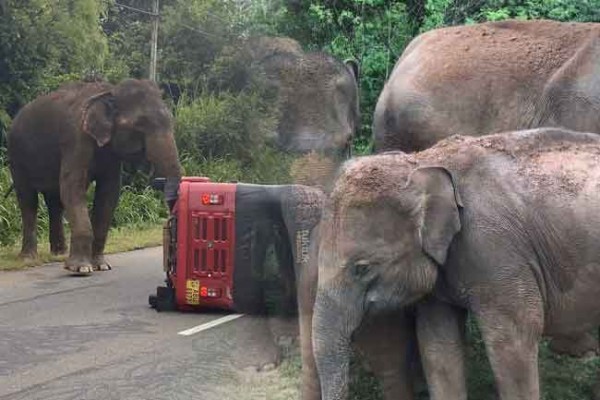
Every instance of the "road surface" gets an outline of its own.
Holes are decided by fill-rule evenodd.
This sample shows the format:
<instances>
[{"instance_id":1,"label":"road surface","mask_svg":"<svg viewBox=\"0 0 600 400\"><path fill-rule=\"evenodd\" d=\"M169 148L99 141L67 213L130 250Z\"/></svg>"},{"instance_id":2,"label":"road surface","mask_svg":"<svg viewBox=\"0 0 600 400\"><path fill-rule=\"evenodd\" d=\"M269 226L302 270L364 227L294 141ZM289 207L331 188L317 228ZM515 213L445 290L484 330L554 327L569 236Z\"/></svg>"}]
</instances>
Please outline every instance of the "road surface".
<instances>
[{"instance_id":1,"label":"road surface","mask_svg":"<svg viewBox=\"0 0 600 400\"><path fill-rule=\"evenodd\" d=\"M0 273L0 400L61 400L198 399L205 400L234 398L227 395L229 388L240 384L238 371L273 363L277 353L273 338L273 324L259 318L245 316L186 337L177 333L222 318L227 314L207 314L167 312L158 313L148 306L148 297L163 280L161 248L153 248L108 257L114 268L107 272L98 272L89 277L71 277L57 264L21 271Z\"/></svg>"}]
</instances>

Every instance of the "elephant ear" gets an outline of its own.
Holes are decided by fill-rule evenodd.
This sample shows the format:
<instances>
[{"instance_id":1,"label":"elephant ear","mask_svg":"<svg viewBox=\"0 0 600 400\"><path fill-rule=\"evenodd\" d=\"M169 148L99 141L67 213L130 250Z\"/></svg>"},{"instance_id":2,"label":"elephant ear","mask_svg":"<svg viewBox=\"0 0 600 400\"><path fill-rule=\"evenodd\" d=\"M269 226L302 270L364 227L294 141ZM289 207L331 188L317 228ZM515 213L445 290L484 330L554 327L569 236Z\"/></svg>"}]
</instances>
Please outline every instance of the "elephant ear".
<instances>
[{"instance_id":1,"label":"elephant ear","mask_svg":"<svg viewBox=\"0 0 600 400\"><path fill-rule=\"evenodd\" d=\"M343 62L353 75L356 81L358 82L360 73L360 68L359 64L356 60L352 59L348 59Z\"/></svg>"},{"instance_id":2,"label":"elephant ear","mask_svg":"<svg viewBox=\"0 0 600 400\"><path fill-rule=\"evenodd\" d=\"M106 91L97 94L87 99L83 106L82 112L81 127L84 132L94 138L99 147L102 147L110 141L114 130L116 112L114 102L114 97L111 91Z\"/></svg>"},{"instance_id":3,"label":"elephant ear","mask_svg":"<svg viewBox=\"0 0 600 400\"><path fill-rule=\"evenodd\" d=\"M461 228L459 209L463 207L453 174L444 167L423 167L415 170L410 176L408 186L415 188L417 192L422 195L421 214L419 225L420 234L423 250L440 265L445 264L449 247L454 236Z\"/></svg>"}]
</instances>

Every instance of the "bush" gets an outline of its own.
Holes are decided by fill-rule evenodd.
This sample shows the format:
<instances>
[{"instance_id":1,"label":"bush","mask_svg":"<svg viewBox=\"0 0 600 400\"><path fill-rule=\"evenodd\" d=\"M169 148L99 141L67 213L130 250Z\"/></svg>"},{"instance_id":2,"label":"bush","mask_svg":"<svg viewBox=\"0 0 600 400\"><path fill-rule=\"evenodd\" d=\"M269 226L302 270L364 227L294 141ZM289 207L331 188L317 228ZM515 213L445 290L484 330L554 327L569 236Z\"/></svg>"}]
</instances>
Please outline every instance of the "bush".
<instances>
[{"instance_id":1,"label":"bush","mask_svg":"<svg viewBox=\"0 0 600 400\"><path fill-rule=\"evenodd\" d=\"M176 121L176 132L177 144L180 152L189 154L196 158L201 156L210 159L233 158L245 164L251 163L254 157L268 142L276 128L277 120L275 113L269 103L256 92L245 91L235 94L227 93L209 94L194 100L184 96L180 101L175 109Z\"/></svg>"},{"instance_id":2,"label":"bush","mask_svg":"<svg viewBox=\"0 0 600 400\"><path fill-rule=\"evenodd\" d=\"M154 225L161 223L167 215L167 210L161 195L156 191L151 188L147 187L141 190L136 190L130 186L126 186L122 188L118 207L115 211L111 226L113 227Z\"/></svg>"},{"instance_id":3,"label":"bush","mask_svg":"<svg viewBox=\"0 0 600 400\"><path fill-rule=\"evenodd\" d=\"M289 183L291 180L289 172L290 166L294 158L266 146L260 153L256 154L251 164L244 166L240 161L233 158L222 158L204 159L197 156L195 157L188 154L182 156L181 161L184 173L184 176L205 176L216 182L225 182L233 180L242 182L266 184L278 184Z\"/></svg>"},{"instance_id":4,"label":"bush","mask_svg":"<svg viewBox=\"0 0 600 400\"><path fill-rule=\"evenodd\" d=\"M5 198L5 193L9 190L11 183L10 175L8 167L4 164L0 164L0 245L9 245L14 243L18 239L21 225L20 218L20 214L14 195Z\"/></svg>"}]
</instances>

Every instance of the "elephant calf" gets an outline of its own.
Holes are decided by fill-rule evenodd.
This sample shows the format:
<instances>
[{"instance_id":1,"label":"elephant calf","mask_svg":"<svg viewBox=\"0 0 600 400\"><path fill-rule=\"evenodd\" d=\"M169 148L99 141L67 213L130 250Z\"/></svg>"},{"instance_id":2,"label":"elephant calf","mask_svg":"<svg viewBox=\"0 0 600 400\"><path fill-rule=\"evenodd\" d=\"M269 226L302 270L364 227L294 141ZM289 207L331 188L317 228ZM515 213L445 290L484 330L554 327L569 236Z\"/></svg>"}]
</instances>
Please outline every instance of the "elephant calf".
<instances>
[{"instance_id":1,"label":"elephant calf","mask_svg":"<svg viewBox=\"0 0 600 400\"><path fill-rule=\"evenodd\" d=\"M70 252L65 268L76 274L88 274L95 270L110 270L110 265L104 260L103 253L109 227L120 192L121 161L145 158L153 164L159 176L167 177L167 202L174 199L181 173L173 132L171 114L161 98L161 94L154 82L130 79L116 85L105 82L77 82L64 85L56 91L39 97L25 106L15 118L8 136L8 152L12 177L22 216L23 232L21 256L35 258L37 254L36 221L38 204L38 193L43 193L50 217L50 244L52 253L61 253L66 250L62 222L64 209L72 232ZM96 181L93 214L90 222L86 197L87 188L92 181Z\"/></svg>"},{"instance_id":2,"label":"elephant calf","mask_svg":"<svg viewBox=\"0 0 600 400\"><path fill-rule=\"evenodd\" d=\"M417 331L422 360L432 399L466 399L462 329L465 311L472 313L480 326L501 400L539 400L538 345L542 335L577 336L600 325L600 309L597 305L600 287L600 139L598 135L553 128L541 128L480 137L454 136L421 153L407 154L396 152L361 158L348 162L336 182L320 228L319 277L313 324L314 357L321 382L323 400L344 399L347 395L350 339L367 316L386 314L410 305L417 306Z\"/></svg>"}]
</instances>

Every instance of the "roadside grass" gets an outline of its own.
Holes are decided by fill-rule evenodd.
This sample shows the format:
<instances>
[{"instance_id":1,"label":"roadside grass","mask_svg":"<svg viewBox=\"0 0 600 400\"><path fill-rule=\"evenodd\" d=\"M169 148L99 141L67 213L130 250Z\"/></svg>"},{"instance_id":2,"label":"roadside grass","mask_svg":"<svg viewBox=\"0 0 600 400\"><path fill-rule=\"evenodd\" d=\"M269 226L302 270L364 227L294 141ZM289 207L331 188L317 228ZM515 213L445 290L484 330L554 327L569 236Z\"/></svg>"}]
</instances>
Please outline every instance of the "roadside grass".
<instances>
[{"instance_id":1,"label":"roadside grass","mask_svg":"<svg viewBox=\"0 0 600 400\"><path fill-rule=\"evenodd\" d=\"M240 371L239 375L234 384L224 385L220 388L220 395L223 400L255 400L259 399L270 400L300 400L301 362L298 346L293 347L284 349L283 359L278 368L268 371Z\"/></svg>"},{"instance_id":2,"label":"roadside grass","mask_svg":"<svg viewBox=\"0 0 600 400\"><path fill-rule=\"evenodd\" d=\"M106 247L106 254L121 252L139 249L154 246L162 245L162 229L161 225L153 224L148 225L130 226L114 228L110 231ZM36 266L46 263L63 261L66 255L56 256L50 254L48 242L46 238L39 238L38 249L38 258L35 260L21 260L18 256L20 249L20 244L9 246L0 247L0 270L13 270ZM67 230L67 244L69 241L69 235Z\"/></svg>"}]
</instances>

